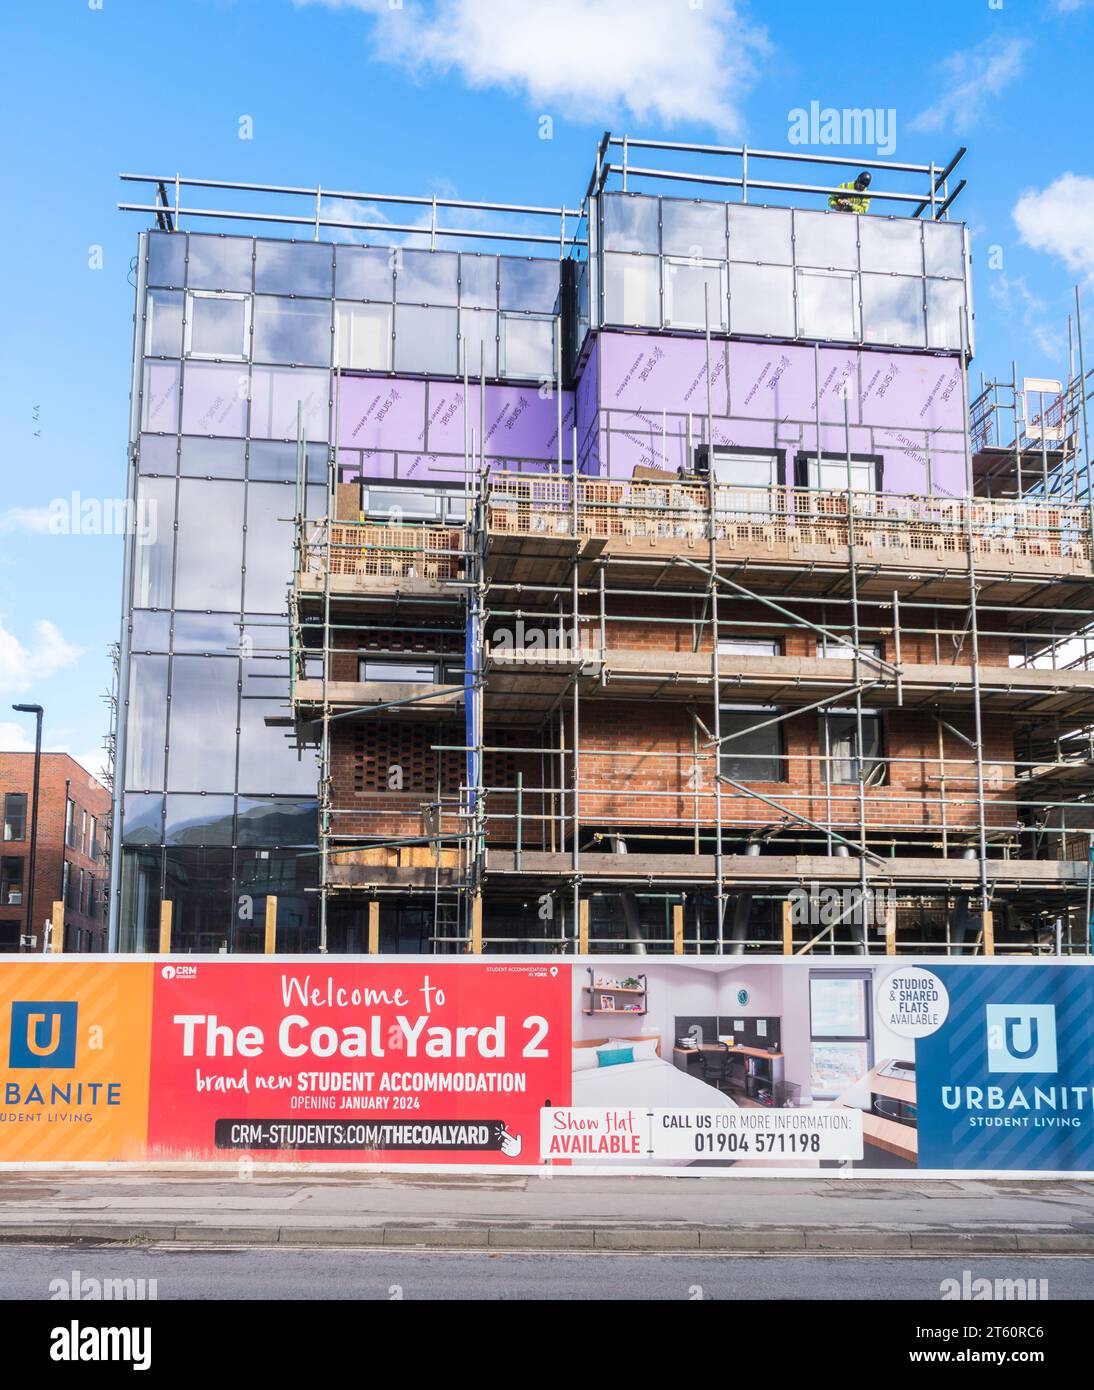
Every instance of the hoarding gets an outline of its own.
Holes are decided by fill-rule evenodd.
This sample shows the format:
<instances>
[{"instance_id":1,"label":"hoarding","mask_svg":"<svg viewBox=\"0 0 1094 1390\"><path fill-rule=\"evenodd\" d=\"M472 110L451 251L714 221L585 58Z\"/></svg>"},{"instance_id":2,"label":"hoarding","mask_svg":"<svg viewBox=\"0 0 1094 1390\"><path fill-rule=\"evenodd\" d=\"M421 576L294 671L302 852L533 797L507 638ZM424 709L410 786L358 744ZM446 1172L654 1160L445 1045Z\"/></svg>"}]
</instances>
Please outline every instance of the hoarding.
<instances>
[{"instance_id":1,"label":"hoarding","mask_svg":"<svg viewBox=\"0 0 1094 1390\"><path fill-rule=\"evenodd\" d=\"M631 1171L733 1176L827 1170L905 1175L1094 1173L1094 977L1088 964L833 957L823 960L632 956L557 958L49 958L0 964L0 1164L105 1162L306 1163L593 1173Z\"/></svg>"}]
</instances>

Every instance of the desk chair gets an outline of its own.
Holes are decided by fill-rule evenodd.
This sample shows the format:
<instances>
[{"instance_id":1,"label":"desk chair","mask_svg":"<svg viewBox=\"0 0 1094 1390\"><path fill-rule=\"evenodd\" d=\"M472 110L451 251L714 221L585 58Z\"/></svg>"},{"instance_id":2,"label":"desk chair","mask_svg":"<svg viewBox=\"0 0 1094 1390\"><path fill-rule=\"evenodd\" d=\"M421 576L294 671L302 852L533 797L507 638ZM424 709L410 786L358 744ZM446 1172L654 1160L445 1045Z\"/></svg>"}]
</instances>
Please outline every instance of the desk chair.
<instances>
[{"instance_id":1,"label":"desk chair","mask_svg":"<svg viewBox=\"0 0 1094 1390\"><path fill-rule=\"evenodd\" d=\"M702 1080L721 1090L728 1083L732 1058L728 1046L720 1043L708 1045L700 1053L700 1071Z\"/></svg>"}]
</instances>

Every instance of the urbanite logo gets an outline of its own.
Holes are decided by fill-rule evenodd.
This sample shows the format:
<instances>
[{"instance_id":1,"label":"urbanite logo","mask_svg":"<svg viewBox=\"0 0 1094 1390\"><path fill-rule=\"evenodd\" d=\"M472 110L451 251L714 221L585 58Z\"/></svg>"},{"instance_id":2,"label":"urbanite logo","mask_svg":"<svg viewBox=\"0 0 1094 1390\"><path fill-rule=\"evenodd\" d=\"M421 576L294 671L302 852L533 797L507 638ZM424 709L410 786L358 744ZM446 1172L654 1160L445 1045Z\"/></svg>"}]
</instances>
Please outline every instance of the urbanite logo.
<instances>
[{"instance_id":1,"label":"urbanite logo","mask_svg":"<svg viewBox=\"0 0 1094 1390\"><path fill-rule=\"evenodd\" d=\"M51 1332L50 1358L56 1361L127 1361L132 1363L132 1369L143 1371L149 1369L151 1364L151 1327L81 1327L77 1320L73 1320L66 1326L54 1327Z\"/></svg>"},{"instance_id":2,"label":"urbanite logo","mask_svg":"<svg viewBox=\"0 0 1094 1390\"><path fill-rule=\"evenodd\" d=\"M162 978L166 980L177 979L192 979L197 977L197 967L192 965L182 965L178 966L164 965L161 971Z\"/></svg>"},{"instance_id":3,"label":"urbanite logo","mask_svg":"<svg viewBox=\"0 0 1094 1390\"><path fill-rule=\"evenodd\" d=\"M110 1277L99 1278L83 1275L81 1271L73 1270L69 1278L60 1277L49 1281L49 1296L52 1301L84 1301L157 1300L157 1279L114 1278Z\"/></svg>"},{"instance_id":4,"label":"urbanite logo","mask_svg":"<svg viewBox=\"0 0 1094 1390\"><path fill-rule=\"evenodd\" d=\"M76 1057L78 1003L74 1002L13 1001L11 1008L11 1022L9 1046L9 1067L13 1069L28 1068L74 1068Z\"/></svg>"},{"instance_id":5,"label":"urbanite logo","mask_svg":"<svg viewBox=\"0 0 1094 1390\"><path fill-rule=\"evenodd\" d=\"M986 1006L988 1072L1019 1072L1044 1073L1057 1071L1057 1045L1054 1005L1000 1005L990 1004Z\"/></svg>"}]
</instances>

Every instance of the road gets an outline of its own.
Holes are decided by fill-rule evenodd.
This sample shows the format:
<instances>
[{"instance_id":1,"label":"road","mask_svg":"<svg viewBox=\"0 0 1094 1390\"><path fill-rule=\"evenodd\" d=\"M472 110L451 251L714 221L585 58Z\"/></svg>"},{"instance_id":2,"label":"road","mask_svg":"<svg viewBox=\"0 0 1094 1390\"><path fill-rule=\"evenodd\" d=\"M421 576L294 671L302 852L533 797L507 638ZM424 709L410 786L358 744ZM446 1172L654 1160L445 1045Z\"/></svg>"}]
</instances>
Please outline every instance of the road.
<instances>
[{"instance_id":1,"label":"road","mask_svg":"<svg viewBox=\"0 0 1094 1390\"><path fill-rule=\"evenodd\" d=\"M0 1301L49 1299L56 1280L113 1279L155 1280L158 1300L360 1299L365 1300L686 1300L857 1299L864 1300L939 1299L943 1280L963 1277L1047 1280L1050 1300L1094 1299L1094 1259L1024 1256L954 1258L845 1256L817 1258L680 1254L501 1254L430 1250L408 1252L363 1250L217 1249L7 1245L0 1251Z\"/></svg>"}]
</instances>

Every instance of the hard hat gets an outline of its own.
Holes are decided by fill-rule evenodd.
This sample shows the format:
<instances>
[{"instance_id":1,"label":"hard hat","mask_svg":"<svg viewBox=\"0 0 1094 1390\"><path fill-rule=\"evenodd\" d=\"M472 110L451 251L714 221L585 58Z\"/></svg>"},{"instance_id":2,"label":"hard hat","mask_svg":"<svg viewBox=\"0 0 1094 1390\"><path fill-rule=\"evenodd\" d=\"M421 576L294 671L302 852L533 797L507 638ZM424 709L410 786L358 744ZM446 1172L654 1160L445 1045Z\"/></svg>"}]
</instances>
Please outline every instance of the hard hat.
<instances>
[{"instance_id":1,"label":"hard hat","mask_svg":"<svg viewBox=\"0 0 1094 1390\"><path fill-rule=\"evenodd\" d=\"M855 181L856 187L865 188L869 186L871 182L871 174L867 171L862 171L857 177Z\"/></svg>"}]
</instances>

